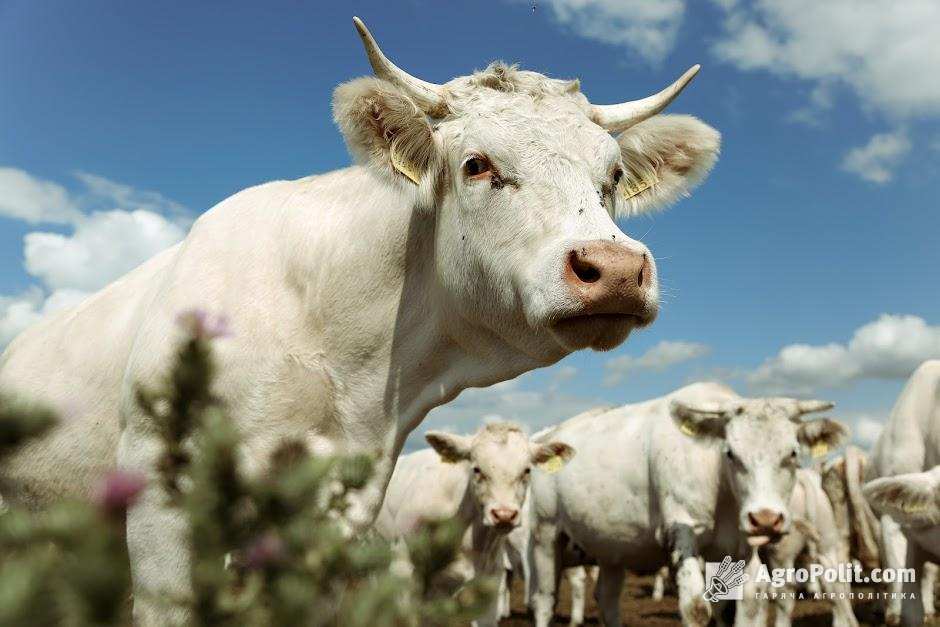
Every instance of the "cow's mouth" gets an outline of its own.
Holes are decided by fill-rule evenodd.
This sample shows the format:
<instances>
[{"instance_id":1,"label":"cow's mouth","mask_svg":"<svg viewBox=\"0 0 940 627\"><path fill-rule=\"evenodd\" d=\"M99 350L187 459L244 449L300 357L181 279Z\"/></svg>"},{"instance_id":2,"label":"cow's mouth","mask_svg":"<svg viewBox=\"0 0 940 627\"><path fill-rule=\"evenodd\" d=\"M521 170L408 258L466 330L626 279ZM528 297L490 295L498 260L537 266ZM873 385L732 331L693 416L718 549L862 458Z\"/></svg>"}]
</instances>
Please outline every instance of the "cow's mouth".
<instances>
[{"instance_id":1,"label":"cow's mouth","mask_svg":"<svg viewBox=\"0 0 940 627\"><path fill-rule=\"evenodd\" d=\"M771 543L777 542L785 534L774 532L768 533L757 533L748 535L747 540L748 545L752 547L761 547Z\"/></svg>"},{"instance_id":2,"label":"cow's mouth","mask_svg":"<svg viewBox=\"0 0 940 627\"><path fill-rule=\"evenodd\" d=\"M635 314L600 313L596 314L577 314L564 317L558 320L549 328L561 344L570 350L579 350L585 348L591 348L595 350L609 350L616 347L625 340L633 329L648 326L653 320L654 316L644 316Z\"/></svg>"}]
</instances>

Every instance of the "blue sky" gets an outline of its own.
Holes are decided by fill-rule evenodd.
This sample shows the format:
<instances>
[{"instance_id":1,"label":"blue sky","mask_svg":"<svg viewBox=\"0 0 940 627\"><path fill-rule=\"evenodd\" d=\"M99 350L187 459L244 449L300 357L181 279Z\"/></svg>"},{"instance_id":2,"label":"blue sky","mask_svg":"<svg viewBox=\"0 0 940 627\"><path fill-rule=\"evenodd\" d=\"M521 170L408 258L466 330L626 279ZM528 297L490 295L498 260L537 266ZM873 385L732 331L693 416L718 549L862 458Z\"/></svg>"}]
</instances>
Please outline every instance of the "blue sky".
<instances>
[{"instance_id":1,"label":"blue sky","mask_svg":"<svg viewBox=\"0 0 940 627\"><path fill-rule=\"evenodd\" d=\"M370 72L350 18L361 15L395 63L427 80L442 82L501 58L560 78L579 78L586 95L599 104L640 97L658 90L697 61L704 69L670 110L694 114L723 132L722 158L709 179L690 197L664 213L626 223L625 231L651 245L667 292L660 321L611 353L577 353L555 366L487 390L469 392L430 416L424 427L472 430L487 415L519 420L535 427L557 421L593 403L617 404L659 395L696 378L721 378L744 394L785 393L837 400L836 415L857 426L859 441L869 442L916 362L940 355L940 212L940 81L940 5L932 1L720 0L591 0L493 1L477 5L423 1L227 3L3 0L0 4L0 344L42 312L79 299L182 236L193 217L245 186L340 168L350 161L330 114L331 92L338 83Z\"/></svg>"}]
</instances>

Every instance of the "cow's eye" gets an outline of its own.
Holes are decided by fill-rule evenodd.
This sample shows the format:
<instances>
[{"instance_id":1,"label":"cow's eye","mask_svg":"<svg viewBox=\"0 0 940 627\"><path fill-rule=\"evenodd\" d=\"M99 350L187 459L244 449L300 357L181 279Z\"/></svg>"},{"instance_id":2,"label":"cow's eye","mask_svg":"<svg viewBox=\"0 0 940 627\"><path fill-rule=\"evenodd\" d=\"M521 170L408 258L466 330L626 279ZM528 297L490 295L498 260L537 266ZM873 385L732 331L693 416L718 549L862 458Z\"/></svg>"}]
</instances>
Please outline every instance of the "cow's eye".
<instances>
[{"instance_id":1,"label":"cow's eye","mask_svg":"<svg viewBox=\"0 0 940 627\"><path fill-rule=\"evenodd\" d=\"M479 477L480 476L482 476L482 472L479 466L474 466L473 469L474 474Z\"/></svg>"},{"instance_id":2,"label":"cow's eye","mask_svg":"<svg viewBox=\"0 0 940 627\"><path fill-rule=\"evenodd\" d=\"M483 157L471 157L465 162L463 167L465 175L469 177L475 177L486 173L490 171L490 165Z\"/></svg>"},{"instance_id":3,"label":"cow's eye","mask_svg":"<svg viewBox=\"0 0 940 627\"><path fill-rule=\"evenodd\" d=\"M612 176L612 180L614 186L618 185L623 175L623 169L619 166L614 169Z\"/></svg>"}]
</instances>

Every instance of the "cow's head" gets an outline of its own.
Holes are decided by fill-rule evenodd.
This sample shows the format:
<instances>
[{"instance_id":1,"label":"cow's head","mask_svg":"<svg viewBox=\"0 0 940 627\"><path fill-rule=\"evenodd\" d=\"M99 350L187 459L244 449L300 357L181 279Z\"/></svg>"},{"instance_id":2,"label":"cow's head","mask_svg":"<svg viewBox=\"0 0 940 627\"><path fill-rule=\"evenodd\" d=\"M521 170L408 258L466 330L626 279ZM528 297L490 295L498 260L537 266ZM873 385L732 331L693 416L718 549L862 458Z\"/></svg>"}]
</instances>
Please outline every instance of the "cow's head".
<instances>
[{"instance_id":1,"label":"cow's head","mask_svg":"<svg viewBox=\"0 0 940 627\"><path fill-rule=\"evenodd\" d=\"M806 413L826 410L832 407L833 403L782 398L737 399L689 404L675 399L671 407L673 418L684 433L691 436L721 438L722 444L723 466L726 478L739 505L739 528L748 535L749 544L759 546L790 530L789 506L801 450L817 457L840 445L849 434L845 426L826 417L805 422L800 418Z\"/></svg>"},{"instance_id":2,"label":"cow's head","mask_svg":"<svg viewBox=\"0 0 940 627\"><path fill-rule=\"evenodd\" d=\"M935 466L929 471L899 475L877 479L865 484L863 488L863 494L871 506L876 510L890 515L904 528L905 535L936 556L940 556L940 466Z\"/></svg>"},{"instance_id":3,"label":"cow's head","mask_svg":"<svg viewBox=\"0 0 940 627\"><path fill-rule=\"evenodd\" d=\"M474 436L463 436L431 431L426 434L426 439L444 460L450 462L468 461L470 469L470 488L481 516L482 525L508 531L520 525L521 512L533 466L552 472L557 471L574 455L574 448L560 442L533 443L519 427L505 423L494 423L484 427Z\"/></svg>"},{"instance_id":4,"label":"cow's head","mask_svg":"<svg viewBox=\"0 0 940 627\"><path fill-rule=\"evenodd\" d=\"M333 114L354 157L419 210L417 216L434 225L435 242L428 246L444 299L456 318L482 328L543 364L580 348L611 349L623 341L632 329L650 324L658 312L658 283L654 259L645 245L625 235L613 220L663 207L685 194L707 174L718 156L720 133L690 116L657 115L696 74L697 65L660 93L641 100L613 105L592 105L580 91L578 81L558 80L498 63L472 75L438 85L415 78L389 62L363 24L355 20L376 76L359 78L336 88Z\"/></svg>"}]
</instances>

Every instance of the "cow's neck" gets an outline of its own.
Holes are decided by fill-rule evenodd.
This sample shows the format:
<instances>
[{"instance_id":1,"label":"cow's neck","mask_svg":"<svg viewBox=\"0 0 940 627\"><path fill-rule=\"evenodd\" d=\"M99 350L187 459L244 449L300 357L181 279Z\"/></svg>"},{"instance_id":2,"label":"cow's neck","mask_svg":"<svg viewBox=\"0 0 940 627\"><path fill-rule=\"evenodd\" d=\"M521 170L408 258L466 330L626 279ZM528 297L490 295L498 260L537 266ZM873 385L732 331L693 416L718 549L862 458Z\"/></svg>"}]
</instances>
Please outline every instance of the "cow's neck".
<instances>
[{"instance_id":1,"label":"cow's neck","mask_svg":"<svg viewBox=\"0 0 940 627\"><path fill-rule=\"evenodd\" d=\"M315 341L334 378L337 414L350 440L389 450L394 458L406 437L430 410L451 400L463 389L490 385L511 378L540 365L488 331L473 326L448 308L435 268L435 211L415 209L410 199L362 168L352 168L323 177L327 194L340 187L347 195L350 186L363 191L356 204L341 207L349 214L340 216L342 239L354 240L354 252L338 250L335 242L325 242L322 251L308 242L297 248L308 252L299 257L297 275L307 277L303 297L310 306L308 320L321 331Z\"/></svg>"}]
</instances>

